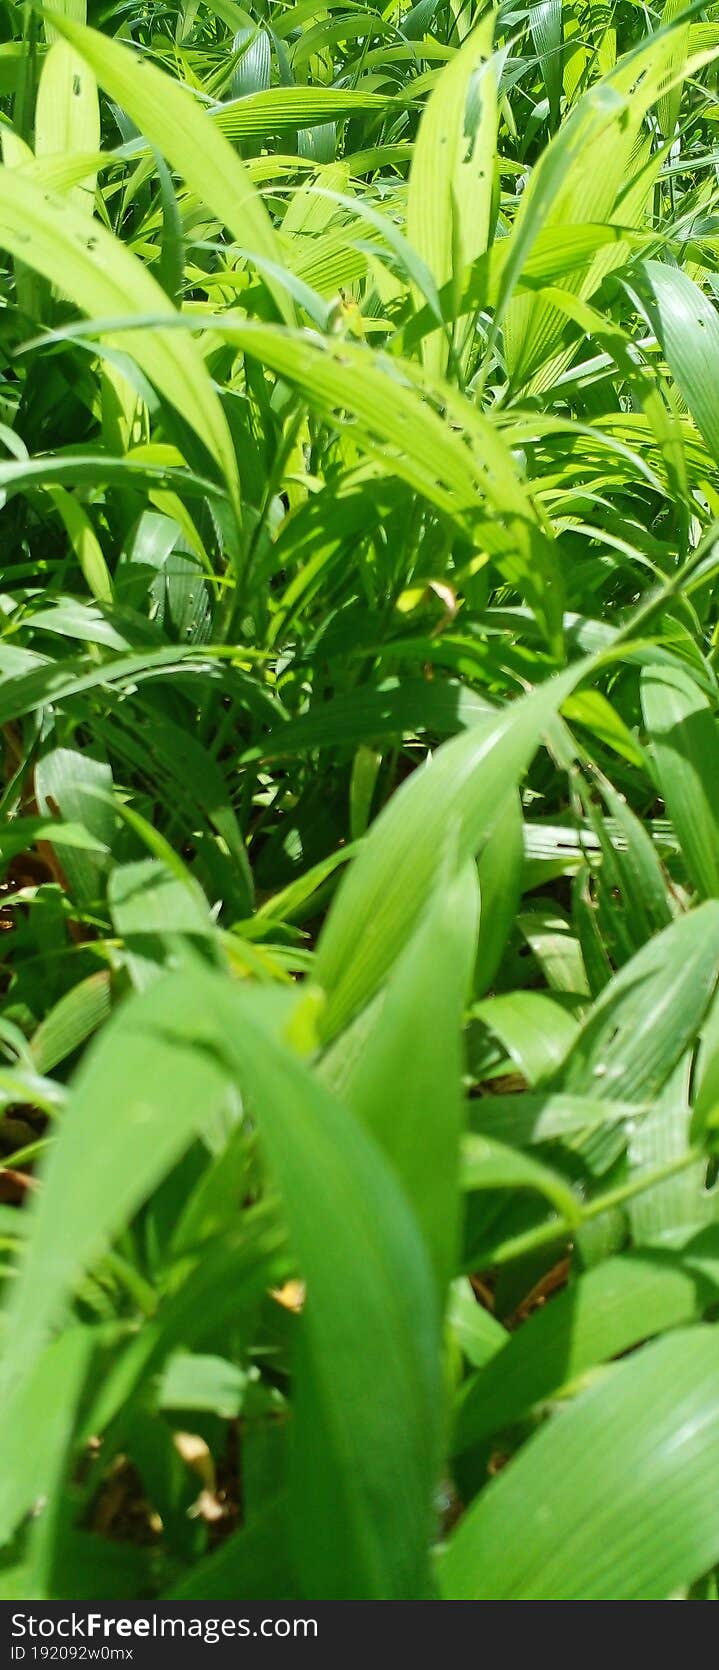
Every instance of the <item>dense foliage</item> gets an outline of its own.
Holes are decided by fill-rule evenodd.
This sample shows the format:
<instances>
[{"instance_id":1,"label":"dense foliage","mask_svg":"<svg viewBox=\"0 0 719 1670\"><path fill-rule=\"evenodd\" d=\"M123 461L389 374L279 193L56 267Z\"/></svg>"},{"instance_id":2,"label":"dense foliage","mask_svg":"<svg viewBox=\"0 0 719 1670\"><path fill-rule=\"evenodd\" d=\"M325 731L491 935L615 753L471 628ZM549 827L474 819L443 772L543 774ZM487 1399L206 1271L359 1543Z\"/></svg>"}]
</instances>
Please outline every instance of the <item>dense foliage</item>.
<instances>
[{"instance_id":1,"label":"dense foliage","mask_svg":"<svg viewBox=\"0 0 719 1670\"><path fill-rule=\"evenodd\" d=\"M0 399L3 1000L0 1027L3 1466L0 1487L1 1592L24 1598L646 1598L715 1596L719 1541L719 1146L719 478L719 222L716 135L719 7L615 0L422 0L379 7L337 0L0 5Z\"/></svg>"}]
</instances>

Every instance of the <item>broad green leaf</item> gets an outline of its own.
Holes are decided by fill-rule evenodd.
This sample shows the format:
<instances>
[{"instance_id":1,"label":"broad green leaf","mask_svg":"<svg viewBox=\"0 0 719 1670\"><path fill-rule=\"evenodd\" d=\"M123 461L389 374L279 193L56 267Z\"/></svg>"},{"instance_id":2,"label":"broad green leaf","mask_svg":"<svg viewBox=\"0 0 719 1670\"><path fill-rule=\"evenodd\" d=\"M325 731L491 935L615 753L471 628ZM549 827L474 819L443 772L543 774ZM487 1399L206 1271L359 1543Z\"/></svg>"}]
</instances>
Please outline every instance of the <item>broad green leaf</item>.
<instances>
[{"instance_id":1,"label":"broad green leaf","mask_svg":"<svg viewBox=\"0 0 719 1670\"><path fill-rule=\"evenodd\" d=\"M668 140L673 139L679 115L682 93L682 83L676 81L677 74L687 54L690 44L698 45L695 25L693 31L687 19L683 24L674 31L672 38L672 52L668 67L668 77L669 91L658 100L657 113L664 137ZM680 18L686 10L683 0L665 0L662 12L662 24L670 24ZM715 39L710 37L709 46L715 46Z\"/></svg>"},{"instance_id":2,"label":"broad green leaf","mask_svg":"<svg viewBox=\"0 0 719 1670\"><path fill-rule=\"evenodd\" d=\"M562 698L579 675L573 671L549 683L501 713L481 721L467 733L444 744L427 766L409 779L376 820L360 852L343 881L318 945L316 975L329 997L324 1024L328 1035L342 1026L377 990L418 917L437 865L443 832L454 823L458 833L458 863L484 847L504 806L508 789L518 782Z\"/></svg>"},{"instance_id":3,"label":"broad green leaf","mask_svg":"<svg viewBox=\"0 0 719 1670\"><path fill-rule=\"evenodd\" d=\"M572 994L588 995L587 979L579 943L561 909L544 909L540 902L537 907L518 916L517 924L531 949L551 989Z\"/></svg>"},{"instance_id":4,"label":"broad green leaf","mask_svg":"<svg viewBox=\"0 0 719 1670\"><path fill-rule=\"evenodd\" d=\"M578 1198L560 1175L535 1159L485 1136L472 1133L465 1138L462 1153L461 1180L465 1192L502 1189L537 1191L549 1200L568 1225L579 1224L580 1210Z\"/></svg>"},{"instance_id":5,"label":"broad green leaf","mask_svg":"<svg viewBox=\"0 0 719 1670\"><path fill-rule=\"evenodd\" d=\"M452 277L459 298L465 268L483 254L488 242L494 175L496 116L496 72L491 56L495 17L489 12L444 69L426 105L414 147L407 198L407 236L433 274L439 287ZM449 343L437 332L423 341L424 361L438 374L446 369Z\"/></svg>"},{"instance_id":6,"label":"broad green leaf","mask_svg":"<svg viewBox=\"0 0 719 1670\"><path fill-rule=\"evenodd\" d=\"M75 985L51 1008L33 1034L30 1044L31 1053L39 1074L49 1073L87 1040L109 1016L111 1007L110 976L101 969Z\"/></svg>"},{"instance_id":7,"label":"broad green leaf","mask_svg":"<svg viewBox=\"0 0 719 1670\"><path fill-rule=\"evenodd\" d=\"M447 1312L447 1327L451 1337L459 1346L463 1355L474 1368L483 1367L493 1355L502 1349L507 1339L507 1332L497 1320L479 1301L467 1277L459 1277L451 1284Z\"/></svg>"},{"instance_id":8,"label":"broad green leaf","mask_svg":"<svg viewBox=\"0 0 719 1670\"><path fill-rule=\"evenodd\" d=\"M303 126L312 127L350 119L364 112L378 116L384 114L393 102L412 103L411 98L393 89L383 93L370 89L321 86L314 84L307 86L282 86L246 95L221 105L212 113L213 126L230 140L262 138L269 134L292 132Z\"/></svg>"},{"instance_id":9,"label":"broad green leaf","mask_svg":"<svg viewBox=\"0 0 719 1670\"><path fill-rule=\"evenodd\" d=\"M651 940L617 974L594 1005L579 1032L555 1086L566 1093L577 1092L608 1100L643 1101L659 1094L682 1054L697 1036L719 974L719 904L712 900L678 919Z\"/></svg>"},{"instance_id":10,"label":"broad green leaf","mask_svg":"<svg viewBox=\"0 0 719 1670\"><path fill-rule=\"evenodd\" d=\"M451 1599L666 1600L704 1573L719 1558L719 1524L713 1478L719 1455L719 1337L714 1327L680 1329L645 1348L595 1384L525 1446L520 1456L483 1490L454 1533L441 1563L442 1592Z\"/></svg>"},{"instance_id":11,"label":"broad green leaf","mask_svg":"<svg viewBox=\"0 0 719 1670\"><path fill-rule=\"evenodd\" d=\"M518 1069L531 1085L539 1083L561 1067L576 1038L577 1022L570 1013L546 993L530 991L502 994L482 1001L472 1011L500 1040Z\"/></svg>"},{"instance_id":12,"label":"broad green leaf","mask_svg":"<svg viewBox=\"0 0 719 1670\"><path fill-rule=\"evenodd\" d=\"M719 321L716 308L689 274L665 263L647 261L644 268L646 283L645 307L679 391L714 457L719 456L717 436L719 432Z\"/></svg>"},{"instance_id":13,"label":"broad green leaf","mask_svg":"<svg viewBox=\"0 0 719 1670\"><path fill-rule=\"evenodd\" d=\"M562 0L530 0L529 16L532 36L539 58L550 108L550 114L554 125L558 121L562 86Z\"/></svg>"},{"instance_id":14,"label":"broad green leaf","mask_svg":"<svg viewBox=\"0 0 719 1670\"><path fill-rule=\"evenodd\" d=\"M89 517L75 497L60 486L50 488L50 495L63 523L91 593L99 602L112 602L113 596L112 580L100 545Z\"/></svg>"},{"instance_id":15,"label":"broad green leaf","mask_svg":"<svg viewBox=\"0 0 719 1670\"><path fill-rule=\"evenodd\" d=\"M46 40L51 45L59 39L58 32L52 20L53 13L72 18L79 22L87 21L87 0L49 0L43 19L43 27Z\"/></svg>"},{"instance_id":16,"label":"broad green leaf","mask_svg":"<svg viewBox=\"0 0 719 1670\"><path fill-rule=\"evenodd\" d=\"M294 754L315 747L347 746L365 737L379 738L429 730L442 735L469 727L487 711L488 702L458 681L449 679L440 683L419 679L392 679L385 680L378 689L357 688L311 707L300 717L275 728L261 744L258 753L265 760Z\"/></svg>"},{"instance_id":17,"label":"broad green leaf","mask_svg":"<svg viewBox=\"0 0 719 1670\"><path fill-rule=\"evenodd\" d=\"M207 986L207 1003L225 1027L226 1044L250 1096L285 1203L290 1229L309 1293L298 1353L293 1454L295 1555L306 1595L389 1598L423 1594L428 1583L426 1560L441 1413L436 1306L431 1272L415 1221L386 1161L355 1119L257 1025L251 1006L219 982Z\"/></svg>"},{"instance_id":18,"label":"broad green leaf","mask_svg":"<svg viewBox=\"0 0 719 1670\"><path fill-rule=\"evenodd\" d=\"M717 787L717 768L719 764L719 736L716 719L706 698L689 673L682 668L657 668L644 669L641 686L644 717L653 748L661 792L684 856L690 880L703 898L719 896L719 791Z\"/></svg>"},{"instance_id":19,"label":"broad green leaf","mask_svg":"<svg viewBox=\"0 0 719 1670\"><path fill-rule=\"evenodd\" d=\"M718 1270L712 1274L700 1265L701 1236L697 1241L697 1265L693 1265L691 1243L681 1257L654 1249L611 1258L580 1277L528 1319L463 1391L458 1408L453 1446L458 1454L500 1429L509 1429L532 1407L576 1381L591 1368L661 1332L695 1320L716 1300ZM706 1251L716 1256L716 1236Z\"/></svg>"},{"instance_id":20,"label":"broad green leaf","mask_svg":"<svg viewBox=\"0 0 719 1670\"><path fill-rule=\"evenodd\" d=\"M599 817L592 806L588 808L592 826L596 832L602 852L601 868L595 881L597 926L610 956L618 965L672 920L669 890L656 849L644 825L608 781L602 780L601 789L611 820Z\"/></svg>"},{"instance_id":21,"label":"broad green leaf","mask_svg":"<svg viewBox=\"0 0 719 1670\"><path fill-rule=\"evenodd\" d=\"M108 794L113 786L111 767L106 762L85 750L55 748L42 755L36 767L35 784L38 807L46 815L59 812L64 819L84 827L100 848L99 854L69 850L59 856L71 887L80 903L90 905L98 899L106 876L109 857L116 839L117 821L111 804L99 797L98 791Z\"/></svg>"},{"instance_id":22,"label":"broad green leaf","mask_svg":"<svg viewBox=\"0 0 719 1670\"><path fill-rule=\"evenodd\" d=\"M475 870L471 865L455 881L445 858L432 902L390 976L381 1006L364 1038L359 1055L350 1048L346 1065L341 1038L329 1056L330 1079L343 1100L372 1135L395 1168L421 1227L434 1265L441 1302L456 1259L458 1218L459 1143L462 1119L460 1028L474 957L478 907Z\"/></svg>"},{"instance_id":23,"label":"broad green leaf","mask_svg":"<svg viewBox=\"0 0 719 1670\"><path fill-rule=\"evenodd\" d=\"M211 653L193 646L163 646L157 649L151 648L140 654L121 655L98 666L96 658L56 661L33 654L31 660L6 666L0 698L0 724L52 703L59 703L69 697L86 691L127 687L145 679L166 678L176 671L206 679L221 675L221 663L214 662ZM265 718L274 721L278 716L278 706L272 697L238 671L234 671L228 681L252 708L259 707ZM8 655L8 649L0 648L0 660Z\"/></svg>"},{"instance_id":24,"label":"broad green leaf","mask_svg":"<svg viewBox=\"0 0 719 1670\"><path fill-rule=\"evenodd\" d=\"M162 488L183 492L192 497L221 497L222 489L209 478L203 478L184 468L178 468L182 463L181 455L173 448L157 446L150 448L138 448L121 457L113 457L103 450L86 452L73 450L46 456L0 463L0 489L4 503L17 493L29 491L35 486L74 485L96 488L107 483L119 487L145 488L149 493Z\"/></svg>"},{"instance_id":25,"label":"broad green leaf","mask_svg":"<svg viewBox=\"0 0 719 1670\"><path fill-rule=\"evenodd\" d=\"M56 38L44 61L38 89L35 119L35 147L37 158L42 158L75 153L92 155L100 150L100 116L96 82L89 68L65 41ZM91 174L71 191L72 202L92 216L96 179Z\"/></svg>"},{"instance_id":26,"label":"broad green leaf","mask_svg":"<svg viewBox=\"0 0 719 1670\"><path fill-rule=\"evenodd\" d=\"M234 1419L240 1414L248 1375L224 1358L196 1353L177 1353L169 1358L158 1389L157 1398L159 1408L175 1410L207 1410L215 1413L224 1419Z\"/></svg>"},{"instance_id":27,"label":"broad green leaf","mask_svg":"<svg viewBox=\"0 0 719 1670\"><path fill-rule=\"evenodd\" d=\"M644 1194L640 1194L629 1203L628 1215L635 1244L683 1245L688 1233L719 1217L719 1203L714 1192L706 1189L707 1160L700 1154L692 1165L683 1165L681 1170ZM629 1130L628 1161L639 1173L685 1159L690 1150L691 1105L689 1100L692 1059L688 1053L678 1064L647 1116Z\"/></svg>"},{"instance_id":28,"label":"broad green leaf","mask_svg":"<svg viewBox=\"0 0 719 1670\"><path fill-rule=\"evenodd\" d=\"M58 1480L73 1433L77 1406L89 1364L92 1341L89 1330L73 1327L47 1347L36 1359L31 1372L14 1393L6 1398L5 1407L18 1443L7 1460L0 1484L0 1543L7 1543L19 1519L36 1506L42 1504L48 1490L56 1492Z\"/></svg>"},{"instance_id":29,"label":"broad green leaf","mask_svg":"<svg viewBox=\"0 0 719 1670\"><path fill-rule=\"evenodd\" d=\"M25 851L36 842L47 841L63 849L107 857L107 850L102 842L92 835L80 824L68 823L56 818L16 818L0 827L0 859L3 864Z\"/></svg>"},{"instance_id":30,"label":"broad green leaf","mask_svg":"<svg viewBox=\"0 0 719 1670\"><path fill-rule=\"evenodd\" d=\"M195 942L209 939L212 932L212 921L206 900L196 880L188 874L181 878L159 859L154 857L133 863L118 865L113 869L108 886L108 903L115 931L124 943L133 984L142 989L160 973L168 949L177 935Z\"/></svg>"},{"instance_id":31,"label":"broad green leaf","mask_svg":"<svg viewBox=\"0 0 719 1670\"><path fill-rule=\"evenodd\" d=\"M480 891L480 920L474 988L475 996L480 996L490 988L501 962L520 898L524 852L522 807L519 795L515 791L508 796L505 807L482 851L478 863L478 876Z\"/></svg>"},{"instance_id":32,"label":"broad green leaf","mask_svg":"<svg viewBox=\"0 0 719 1670\"><path fill-rule=\"evenodd\" d=\"M572 1094L565 1095L551 1091L524 1091L517 1094L485 1095L471 1103L471 1127L486 1135L521 1148L570 1136L574 1133L614 1123L632 1122L647 1114L649 1104L601 1100L598 1095Z\"/></svg>"}]
</instances>

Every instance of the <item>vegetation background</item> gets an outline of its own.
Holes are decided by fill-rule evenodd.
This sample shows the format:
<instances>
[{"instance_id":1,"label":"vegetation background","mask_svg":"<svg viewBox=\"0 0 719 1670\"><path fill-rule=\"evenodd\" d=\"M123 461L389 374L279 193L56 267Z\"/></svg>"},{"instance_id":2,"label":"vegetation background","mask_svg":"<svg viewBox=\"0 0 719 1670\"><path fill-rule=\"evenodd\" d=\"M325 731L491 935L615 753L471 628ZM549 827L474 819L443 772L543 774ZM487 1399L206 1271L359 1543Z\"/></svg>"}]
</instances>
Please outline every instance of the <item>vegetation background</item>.
<instances>
[{"instance_id":1,"label":"vegetation background","mask_svg":"<svg viewBox=\"0 0 719 1670\"><path fill-rule=\"evenodd\" d=\"M3 1006L0 1027L3 1468L0 1483L1 1592L17 1598L715 1598L719 1541L719 755L717 662L719 537L719 6L613 0L435 0L164 3L0 4L0 393Z\"/></svg>"}]
</instances>

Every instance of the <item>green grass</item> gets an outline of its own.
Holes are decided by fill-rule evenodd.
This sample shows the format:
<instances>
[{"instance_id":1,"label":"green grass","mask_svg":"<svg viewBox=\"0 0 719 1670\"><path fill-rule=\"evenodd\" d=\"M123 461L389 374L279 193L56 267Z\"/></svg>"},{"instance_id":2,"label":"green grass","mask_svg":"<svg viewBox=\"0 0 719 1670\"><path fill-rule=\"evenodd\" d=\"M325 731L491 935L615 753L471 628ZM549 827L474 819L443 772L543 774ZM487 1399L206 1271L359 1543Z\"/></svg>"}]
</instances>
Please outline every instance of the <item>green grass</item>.
<instances>
[{"instance_id":1,"label":"green grass","mask_svg":"<svg viewBox=\"0 0 719 1670\"><path fill-rule=\"evenodd\" d=\"M0 388L2 813L0 1083L1 1386L7 1447L0 1483L0 1593L9 1599L716 1598L719 1557L719 1135L719 199L717 181L719 6L554 0L496 7L422 0L411 9L307 3L96 4L0 7Z\"/></svg>"}]
</instances>

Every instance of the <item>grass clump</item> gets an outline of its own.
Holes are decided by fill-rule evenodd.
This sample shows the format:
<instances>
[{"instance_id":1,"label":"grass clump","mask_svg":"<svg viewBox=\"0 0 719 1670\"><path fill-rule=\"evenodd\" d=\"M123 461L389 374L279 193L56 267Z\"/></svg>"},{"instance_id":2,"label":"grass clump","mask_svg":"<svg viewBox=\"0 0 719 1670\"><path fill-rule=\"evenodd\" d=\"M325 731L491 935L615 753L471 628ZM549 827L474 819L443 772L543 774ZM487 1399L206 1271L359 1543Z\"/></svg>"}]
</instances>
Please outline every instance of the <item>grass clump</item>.
<instances>
[{"instance_id":1,"label":"grass clump","mask_svg":"<svg viewBox=\"0 0 719 1670\"><path fill-rule=\"evenodd\" d=\"M719 1454L719 1220L715 1134L719 1101L719 860L717 627L719 356L716 119L717 6L437 3L352 10L340 4L73 4L0 8L2 683L0 1203L4 1287L0 1384L12 1447L0 1483L1 1590L7 1598L715 1598L719 1524L714 1477Z\"/></svg>"}]
</instances>

